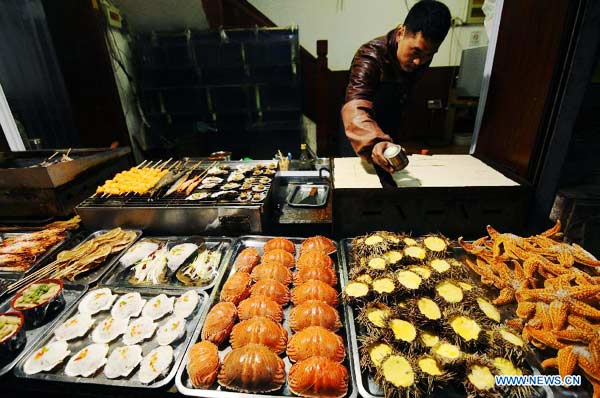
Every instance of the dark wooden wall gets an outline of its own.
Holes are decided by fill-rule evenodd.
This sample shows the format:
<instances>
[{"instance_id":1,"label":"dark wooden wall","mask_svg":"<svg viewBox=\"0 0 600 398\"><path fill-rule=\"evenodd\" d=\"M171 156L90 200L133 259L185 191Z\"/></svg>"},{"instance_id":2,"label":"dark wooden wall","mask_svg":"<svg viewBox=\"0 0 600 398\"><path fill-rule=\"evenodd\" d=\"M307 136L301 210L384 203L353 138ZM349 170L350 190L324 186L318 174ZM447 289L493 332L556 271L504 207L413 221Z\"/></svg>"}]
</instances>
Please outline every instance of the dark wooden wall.
<instances>
[{"instance_id":1,"label":"dark wooden wall","mask_svg":"<svg viewBox=\"0 0 600 398\"><path fill-rule=\"evenodd\" d=\"M80 135L82 147L108 147L114 141L119 141L121 145L129 145L129 136L108 51L104 37L105 27L102 15L95 6L98 2L94 0L44 0L43 4L47 17L48 25L63 75L72 110L75 123Z\"/></svg>"},{"instance_id":2,"label":"dark wooden wall","mask_svg":"<svg viewBox=\"0 0 600 398\"><path fill-rule=\"evenodd\" d=\"M564 0L544 2L543 7L538 0L504 1L492 73L490 80L486 104L476 148L476 155L489 162L531 182L535 181L535 174L543 155L549 118L556 96L558 77L563 70L566 53L575 15L579 1Z\"/></svg>"}]
</instances>

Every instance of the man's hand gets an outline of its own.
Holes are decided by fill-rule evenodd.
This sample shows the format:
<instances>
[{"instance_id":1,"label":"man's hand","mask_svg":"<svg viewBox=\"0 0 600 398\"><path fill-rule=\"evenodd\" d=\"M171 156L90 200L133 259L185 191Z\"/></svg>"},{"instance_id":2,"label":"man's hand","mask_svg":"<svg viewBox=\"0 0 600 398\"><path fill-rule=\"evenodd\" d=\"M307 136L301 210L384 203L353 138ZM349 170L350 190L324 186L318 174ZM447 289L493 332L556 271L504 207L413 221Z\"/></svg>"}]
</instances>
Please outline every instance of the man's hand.
<instances>
[{"instance_id":1,"label":"man's hand","mask_svg":"<svg viewBox=\"0 0 600 398\"><path fill-rule=\"evenodd\" d=\"M386 141L382 141L374 145L372 151L372 159L374 163L378 165L390 174L395 172L394 168L392 167L384 156L384 152L387 147L393 143L391 143Z\"/></svg>"}]
</instances>

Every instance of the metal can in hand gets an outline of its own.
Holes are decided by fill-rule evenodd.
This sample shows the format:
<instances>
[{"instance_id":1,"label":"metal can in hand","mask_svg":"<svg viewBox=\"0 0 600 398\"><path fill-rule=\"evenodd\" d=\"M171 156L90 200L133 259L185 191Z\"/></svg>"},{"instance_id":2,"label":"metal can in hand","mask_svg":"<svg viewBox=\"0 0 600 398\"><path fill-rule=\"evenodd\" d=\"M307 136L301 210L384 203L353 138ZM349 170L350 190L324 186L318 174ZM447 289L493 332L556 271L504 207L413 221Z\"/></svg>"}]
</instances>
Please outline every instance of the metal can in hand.
<instances>
[{"instance_id":1,"label":"metal can in hand","mask_svg":"<svg viewBox=\"0 0 600 398\"><path fill-rule=\"evenodd\" d=\"M391 144L384 150L384 156L388 162L394 169L395 171L399 171L405 168L409 163L408 157L406 155L403 151L401 145Z\"/></svg>"}]
</instances>

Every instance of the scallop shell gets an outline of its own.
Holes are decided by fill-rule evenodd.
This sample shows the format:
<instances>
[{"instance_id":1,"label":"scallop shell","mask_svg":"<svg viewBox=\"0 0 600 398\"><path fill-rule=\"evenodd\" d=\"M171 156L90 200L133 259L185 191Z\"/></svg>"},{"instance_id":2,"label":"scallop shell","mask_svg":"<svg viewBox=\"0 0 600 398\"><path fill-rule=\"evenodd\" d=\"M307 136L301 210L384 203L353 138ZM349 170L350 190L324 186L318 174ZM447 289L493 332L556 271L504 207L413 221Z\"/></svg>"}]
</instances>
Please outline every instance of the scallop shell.
<instances>
[{"instance_id":1,"label":"scallop shell","mask_svg":"<svg viewBox=\"0 0 600 398\"><path fill-rule=\"evenodd\" d=\"M67 341L84 336L92 326L94 322L93 318L89 314L83 313L79 313L72 317L67 320L62 324L55 329L54 333L56 340L63 340Z\"/></svg>"},{"instance_id":2,"label":"scallop shell","mask_svg":"<svg viewBox=\"0 0 600 398\"><path fill-rule=\"evenodd\" d=\"M109 356L103 372L106 377L110 379L129 376L133 369L142 361L142 347L139 345L134 345L130 346L122 346L114 349Z\"/></svg>"},{"instance_id":3,"label":"scallop shell","mask_svg":"<svg viewBox=\"0 0 600 398\"><path fill-rule=\"evenodd\" d=\"M114 301L117 297L117 295L113 295L109 288L99 288L101 289L96 289L87 293L81 301L78 306L79 312L88 314L93 315L101 311L110 309Z\"/></svg>"},{"instance_id":4,"label":"scallop shell","mask_svg":"<svg viewBox=\"0 0 600 398\"><path fill-rule=\"evenodd\" d=\"M78 376L89 377L105 364L107 360L106 356L109 348L107 344L98 344L94 343L87 346L82 349L69 360L64 371L67 376L74 377Z\"/></svg>"},{"instance_id":5,"label":"scallop shell","mask_svg":"<svg viewBox=\"0 0 600 398\"><path fill-rule=\"evenodd\" d=\"M112 341L124 333L127 329L129 322L128 318L123 319L108 317L98 324L92 333L92 340L96 343L108 343Z\"/></svg>"},{"instance_id":6,"label":"scallop shell","mask_svg":"<svg viewBox=\"0 0 600 398\"><path fill-rule=\"evenodd\" d=\"M114 304L111 310L111 314L113 318L119 318L121 319L126 318L135 317L139 316L146 301L142 299L140 293L136 292L130 292L118 298Z\"/></svg>"},{"instance_id":7,"label":"scallop shell","mask_svg":"<svg viewBox=\"0 0 600 398\"><path fill-rule=\"evenodd\" d=\"M189 290L176 299L173 310L174 314L182 318L187 318L193 313L197 306L199 302L199 296L197 292L193 290Z\"/></svg>"},{"instance_id":8,"label":"scallop shell","mask_svg":"<svg viewBox=\"0 0 600 398\"><path fill-rule=\"evenodd\" d=\"M142 315L149 318L153 320L159 319L173 311L174 305L175 297L169 297L164 294L159 295L154 297L147 302L142 311Z\"/></svg>"},{"instance_id":9,"label":"scallop shell","mask_svg":"<svg viewBox=\"0 0 600 398\"><path fill-rule=\"evenodd\" d=\"M168 370L173 360L174 351L172 347L168 345L157 347L142 359L138 373L138 377L139 381L145 384L151 383L153 381L159 376Z\"/></svg>"},{"instance_id":10,"label":"scallop shell","mask_svg":"<svg viewBox=\"0 0 600 398\"><path fill-rule=\"evenodd\" d=\"M210 193L206 192L195 192L185 198L185 200L193 201L196 200L202 200L207 199L210 195ZM207 189L210 187L202 185L204 186L201 186L202 189Z\"/></svg>"},{"instance_id":11,"label":"scallop shell","mask_svg":"<svg viewBox=\"0 0 600 398\"><path fill-rule=\"evenodd\" d=\"M139 343L153 336L157 326L151 318L145 317L141 317L132 321L127 328L123 336L123 342L127 345L134 345Z\"/></svg>"},{"instance_id":12,"label":"scallop shell","mask_svg":"<svg viewBox=\"0 0 600 398\"><path fill-rule=\"evenodd\" d=\"M54 341L44 346L43 346L31 354L25 363L23 369L26 374L30 375L45 371L50 371L60 363L71 353L67 342L63 341Z\"/></svg>"},{"instance_id":13,"label":"scallop shell","mask_svg":"<svg viewBox=\"0 0 600 398\"><path fill-rule=\"evenodd\" d=\"M168 345L173 342L178 340L184 336L186 329L186 323L185 319L176 316L172 316L165 321L158 329L156 339L159 345Z\"/></svg>"}]
</instances>

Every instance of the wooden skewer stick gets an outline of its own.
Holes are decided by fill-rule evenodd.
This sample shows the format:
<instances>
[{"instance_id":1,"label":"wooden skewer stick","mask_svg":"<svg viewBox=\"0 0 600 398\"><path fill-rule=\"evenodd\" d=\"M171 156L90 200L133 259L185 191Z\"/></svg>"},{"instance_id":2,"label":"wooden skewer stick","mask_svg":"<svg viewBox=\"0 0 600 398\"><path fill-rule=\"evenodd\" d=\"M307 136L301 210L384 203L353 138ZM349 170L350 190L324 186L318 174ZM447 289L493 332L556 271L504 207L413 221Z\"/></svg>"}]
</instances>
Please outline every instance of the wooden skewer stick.
<instances>
[{"instance_id":1,"label":"wooden skewer stick","mask_svg":"<svg viewBox=\"0 0 600 398\"><path fill-rule=\"evenodd\" d=\"M53 271L59 264L58 260L51 263L24 278L13 283L7 287L7 291L10 292L17 290L36 281L44 278L50 275Z\"/></svg>"},{"instance_id":2,"label":"wooden skewer stick","mask_svg":"<svg viewBox=\"0 0 600 398\"><path fill-rule=\"evenodd\" d=\"M70 153L72 149L73 148L69 148L66 153L65 156L68 156Z\"/></svg>"},{"instance_id":3,"label":"wooden skewer stick","mask_svg":"<svg viewBox=\"0 0 600 398\"><path fill-rule=\"evenodd\" d=\"M166 167L167 164L171 162L172 158L170 158L162 164L158 169L161 170L165 167Z\"/></svg>"},{"instance_id":4,"label":"wooden skewer stick","mask_svg":"<svg viewBox=\"0 0 600 398\"><path fill-rule=\"evenodd\" d=\"M139 164L139 165L133 167L135 168L139 168L144 167L142 166L148 162L148 160L144 160L144 161Z\"/></svg>"},{"instance_id":5,"label":"wooden skewer stick","mask_svg":"<svg viewBox=\"0 0 600 398\"><path fill-rule=\"evenodd\" d=\"M55 151L51 156L47 158L47 162L48 161L52 159L60 153L59 151Z\"/></svg>"},{"instance_id":6,"label":"wooden skewer stick","mask_svg":"<svg viewBox=\"0 0 600 398\"><path fill-rule=\"evenodd\" d=\"M167 171L169 171L173 168L178 166L179 163L181 163L181 161L177 161L167 168Z\"/></svg>"}]
</instances>

